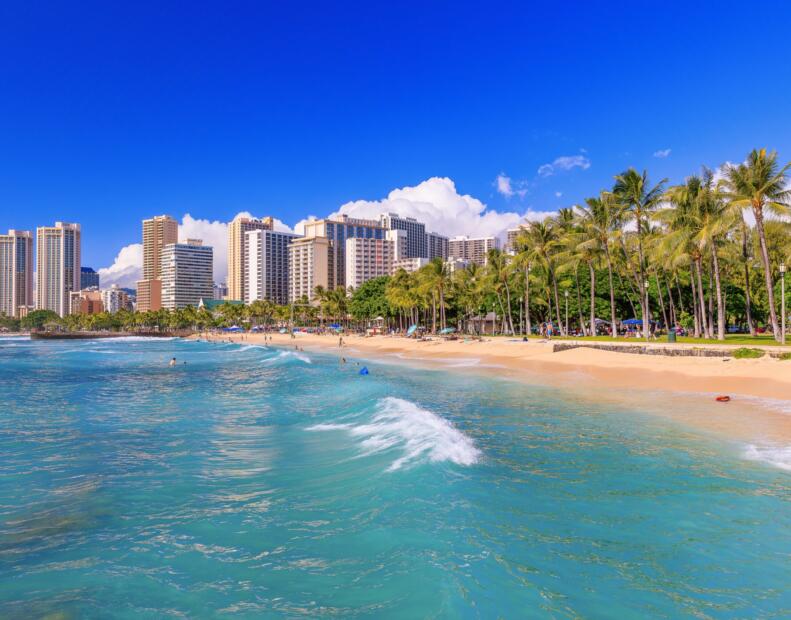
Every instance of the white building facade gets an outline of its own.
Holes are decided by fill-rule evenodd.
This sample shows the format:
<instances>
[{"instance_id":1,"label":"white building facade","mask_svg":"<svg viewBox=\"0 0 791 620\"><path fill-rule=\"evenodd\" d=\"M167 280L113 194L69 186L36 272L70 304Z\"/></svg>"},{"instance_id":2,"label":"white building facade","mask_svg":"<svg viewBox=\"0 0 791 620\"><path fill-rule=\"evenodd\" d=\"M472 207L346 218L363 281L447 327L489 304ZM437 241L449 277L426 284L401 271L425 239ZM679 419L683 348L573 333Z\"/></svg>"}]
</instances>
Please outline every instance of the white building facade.
<instances>
[{"instance_id":1,"label":"white building facade","mask_svg":"<svg viewBox=\"0 0 791 620\"><path fill-rule=\"evenodd\" d=\"M80 290L81 266L81 230L79 224L56 222L55 227L37 227L36 283L37 293L36 308L42 310L52 310L62 317L70 313L70 293Z\"/></svg>"},{"instance_id":2,"label":"white building facade","mask_svg":"<svg viewBox=\"0 0 791 620\"><path fill-rule=\"evenodd\" d=\"M287 304L289 297L289 247L291 243L298 235L270 230L252 230L245 233L246 239L244 244L246 265L244 271L245 281L243 287L245 294L244 302L248 304L253 301L267 299L278 304Z\"/></svg>"},{"instance_id":3,"label":"white building facade","mask_svg":"<svg viewBox=\"0 0 791 620\"><path fill-rule=\"evenodd\" d=\"M213 294L213 248L209 246L203 246L201 240L188 240L187 243L174 243L165 245L162 249L161 266L161 289L162 307L171 310L183 308L189 306L197 306L200 298L211 298Z\"/></svg>"},{"instance_id":4,"label":"white building facade","mask_svg":"<svg viewBox=\"0 0 791 620\"><path fill-rule=\"evenodd\" d=\"M378 277L392 274L395 255L395 245L393 241L386 239L351 238L346 240L346 287L356 288L368 280Z\"/></svg>"}]
</instances>

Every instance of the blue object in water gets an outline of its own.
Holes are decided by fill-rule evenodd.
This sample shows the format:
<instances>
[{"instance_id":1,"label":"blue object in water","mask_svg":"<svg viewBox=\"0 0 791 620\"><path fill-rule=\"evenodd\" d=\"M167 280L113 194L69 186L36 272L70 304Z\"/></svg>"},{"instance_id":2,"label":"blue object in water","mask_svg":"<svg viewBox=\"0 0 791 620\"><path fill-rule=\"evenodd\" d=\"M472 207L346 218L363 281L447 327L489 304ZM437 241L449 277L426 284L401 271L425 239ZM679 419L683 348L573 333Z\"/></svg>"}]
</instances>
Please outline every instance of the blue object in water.
<instances>
[{"instance_id":1,"label":"blue object in water","mask_svg":"<svg viewBox=\"0 0 791 620\"><path fill-rule=\"evenodd\" d=\"M359 372L360 375L368 375L369 373L367 367L362 367L360 371Z\"/></svg>"}]
</instances>

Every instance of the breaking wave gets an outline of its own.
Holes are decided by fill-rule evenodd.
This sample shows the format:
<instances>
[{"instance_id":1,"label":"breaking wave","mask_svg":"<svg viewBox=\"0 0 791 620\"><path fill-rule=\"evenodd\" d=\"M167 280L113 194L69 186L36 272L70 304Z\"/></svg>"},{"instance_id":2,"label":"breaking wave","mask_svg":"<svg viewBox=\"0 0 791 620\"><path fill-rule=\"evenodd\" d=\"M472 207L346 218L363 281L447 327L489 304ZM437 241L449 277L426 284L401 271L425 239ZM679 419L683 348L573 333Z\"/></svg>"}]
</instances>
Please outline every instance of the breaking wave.
<instances>
[{"instance_id":1,"label":"breaking wave","mask_svg":"<svg viewBox=\"0 0 791 620\"><path fill-rule=\"evenodd\" d=\"M468 466L477 463L482 454L475 446L473 441L447 420L407 400L391 397L377 401L376 412L370 422L365 424L319 424L308 427L309 431L325 431L342 430L358 440L363 456L382 452L393 449L401 449L401 455L388 466L388 471L394 471L419 462L441 462L448 461L460 465Z\"/></svg>"},{"instance_id":2,"label":"breaking wave","mask_svg":"<svg viewBox=\"0 0 791 620\"><path fill-rule=\"evenodd\" d=\"M754 461L762 462L787 471L791 471L791 446L786 446L758 445L750 444L744 450L743 454L744 458Z\"/></svg>"}]
</instances>

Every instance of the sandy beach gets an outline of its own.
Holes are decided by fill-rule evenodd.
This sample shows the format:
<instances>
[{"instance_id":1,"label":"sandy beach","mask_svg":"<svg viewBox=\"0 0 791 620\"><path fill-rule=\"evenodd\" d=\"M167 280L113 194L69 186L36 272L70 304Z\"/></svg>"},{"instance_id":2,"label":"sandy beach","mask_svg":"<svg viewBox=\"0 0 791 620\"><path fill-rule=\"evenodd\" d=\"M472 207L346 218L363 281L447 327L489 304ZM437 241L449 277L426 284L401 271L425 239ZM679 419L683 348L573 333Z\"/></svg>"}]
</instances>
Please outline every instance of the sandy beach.
<instances>
[{"instance_id":1,"label":"sandy beach","mask_svg":"<svg viewBox=\"0 0 791 620\"><path fill-rule=\"evenodd\" d=\"M741 440L791 442L791 361L782 361L768 357L757 359L682 357L632 354L583 348L553 353L553 343L500 338L486 338L482 341L462 340L447 341L438 339L423 341L387 336L343 336L343 350L338 347L338 336L299 334L293 339L288 334L269 334L273 345L318 350L350 358L359 357L377 361L447 369L459 372L473 372L563 388L571 386L580 393L589 388L594 391L596 399L607 398L618 401L661 399L663 393L673 396L673 404L682 398L693 406L663 406L660 401L654 409L660 414L692 426ZM218 340L263 344L265 335L227 335L223 334L209 337ZM732 400L728 403L715 403L714 395L728 394Z\"/></svg>"}]
</instances>

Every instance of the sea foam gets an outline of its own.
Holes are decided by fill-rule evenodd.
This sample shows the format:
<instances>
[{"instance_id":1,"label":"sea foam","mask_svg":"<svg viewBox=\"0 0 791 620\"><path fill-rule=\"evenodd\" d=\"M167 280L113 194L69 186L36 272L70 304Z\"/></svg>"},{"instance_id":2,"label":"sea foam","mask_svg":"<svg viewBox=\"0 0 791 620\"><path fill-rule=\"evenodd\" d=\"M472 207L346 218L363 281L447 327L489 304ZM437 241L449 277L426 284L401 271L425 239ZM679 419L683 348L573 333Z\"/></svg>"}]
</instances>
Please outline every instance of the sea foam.
<instances>
[{"instance_id":1,"label":"sea foam","mask_svg":"<svg viewBox=\"0 0 791 620\"><path fill-rule=\"evenodd\" d=\"M459 465L469 466L479 461L481 453L475 446L473 441L447 420L407 400L391 397L378 400L371 422L362 424L320 424L309 427L310 431L323 431L342 430L358 439L363 456L379 453L391 449L401 449L401 455L388 466L388 471L394 471L422 461L435 462L449 461Z\"/></svg>"},{"instance_id":2,"label":"sea foam","mask_svg":"<svg viewBox=\"0 0 791 620\"><path fill-rule=\"evenodd\" d=\"M749 460L762 462L787 471L791 471L791 446L786 446L758 445L750 444L744 449L743 456Z\"/></svg>"}]
</instances>

